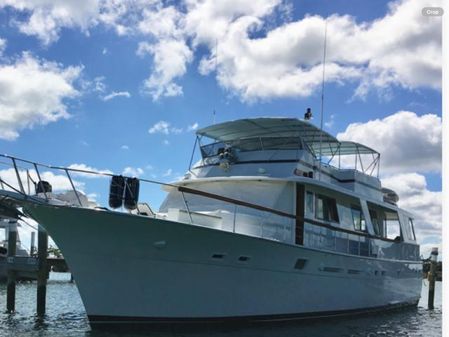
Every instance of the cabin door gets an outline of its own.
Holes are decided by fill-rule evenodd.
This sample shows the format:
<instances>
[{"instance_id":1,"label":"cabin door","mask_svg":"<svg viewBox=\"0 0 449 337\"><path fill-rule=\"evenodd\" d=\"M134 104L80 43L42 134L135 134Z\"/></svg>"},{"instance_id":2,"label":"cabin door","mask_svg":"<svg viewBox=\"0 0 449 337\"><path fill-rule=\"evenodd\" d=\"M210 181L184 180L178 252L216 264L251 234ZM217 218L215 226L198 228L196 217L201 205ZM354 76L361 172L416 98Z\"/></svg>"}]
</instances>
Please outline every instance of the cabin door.
<instances>
[{"instance_id":1,"label":"cabin door","mask_svg":"<svg viewBox=\"0 0 449 337\"><path fill-rule=\"evenodd\" d=\"M299 245L303 245L304 243L304 196L305 192L304 185L298 184L296 184L296 218L295 243Z\"/></svg>"}]
</instances>

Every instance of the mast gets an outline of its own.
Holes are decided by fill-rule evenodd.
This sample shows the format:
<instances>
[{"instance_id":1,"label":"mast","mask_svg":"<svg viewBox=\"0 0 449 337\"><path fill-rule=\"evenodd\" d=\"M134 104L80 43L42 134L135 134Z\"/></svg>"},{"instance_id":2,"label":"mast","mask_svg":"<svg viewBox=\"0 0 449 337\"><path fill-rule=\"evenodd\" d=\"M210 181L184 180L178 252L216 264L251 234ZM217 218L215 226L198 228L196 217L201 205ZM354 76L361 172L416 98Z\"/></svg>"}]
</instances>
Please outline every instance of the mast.
<instances>
[{"instance_id":1,"label":"mast","mask_svg":"<svg viewBox=\"0 0 449 337\"><path fill-rule=\"evenodd\" d=\"M323 59L322 63L323 67L322 74L322 79L321 98L321 102L320 123L320 129L321 131L319 139L319 180L321 180L321 173L322 151L322 137L323 125L324 103L324 96L325 74L325 68L326 56L327 34L327 19L325 19L324 43L323 52Z\"/></svg>"}]
</instances>

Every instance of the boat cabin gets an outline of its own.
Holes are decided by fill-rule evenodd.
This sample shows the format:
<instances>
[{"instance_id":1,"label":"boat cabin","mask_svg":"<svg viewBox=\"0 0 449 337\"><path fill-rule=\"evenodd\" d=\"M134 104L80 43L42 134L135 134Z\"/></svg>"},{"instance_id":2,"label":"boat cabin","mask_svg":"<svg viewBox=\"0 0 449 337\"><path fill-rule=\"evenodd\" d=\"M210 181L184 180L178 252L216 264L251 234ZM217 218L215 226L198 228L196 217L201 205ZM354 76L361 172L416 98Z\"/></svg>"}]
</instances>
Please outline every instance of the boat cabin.
<instances>
[{"instance_id":1,"label":"boat cabin","mask_svg":"<svg viewBox=\"0 0 449 337\"><path fill-rule=\"evenodd\" d=\"M196 143L202 156L176 185L186 188L186 194L173 187L166 187L169 194L161 206L159 214L165 218L278 241L361 256L396 258L415 258L419 253L414 232L412 215L398 208L394 191L382 189L379 174L380 154L367 146L353 142L341 141L306 121L289 118L254 118L221 123L198 130ZM190 189L204 193L189 193Z\"/></svg>"}]
</instances>

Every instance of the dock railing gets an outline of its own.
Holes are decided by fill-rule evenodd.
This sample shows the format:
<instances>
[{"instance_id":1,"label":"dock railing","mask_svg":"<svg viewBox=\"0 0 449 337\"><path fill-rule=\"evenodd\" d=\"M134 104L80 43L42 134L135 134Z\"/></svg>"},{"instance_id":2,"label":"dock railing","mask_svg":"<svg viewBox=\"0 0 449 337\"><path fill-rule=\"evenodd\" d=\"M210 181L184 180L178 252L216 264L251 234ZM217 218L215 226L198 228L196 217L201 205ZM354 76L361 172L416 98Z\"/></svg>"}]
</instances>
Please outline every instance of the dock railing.
<instances>
[{"instance_id":1,"label":"dock railing","mask_svg":"<svg viewBox=\"0 0 449 337\"><path fill-rule=\"evenodd\" d=\"M231 206L232 226L232 231L237 233L245 220L242 216L242 209L260 212L259 235L254 234L254 236L294 243L294 236L295 223L304 223L304 244L309 247L347 253L352 255L377 256L377 252L373 251L372 240L395 242L394 240L344 228L338 227L334 224L323 222L293 214L261 205L216 194L176 184L171 184L149 179L139 178L140 182L176 189L182 197L184 209L188 216L188 223L195 224L195 220L198 216L198 211L192 211L188 196L198 196L204 198L212 199ZM3 154L0 154L0 165L7 165L16 178L16 182L8 181L0 175L0 188L4 190L10 190L34 201L41 202L49 200L49 195L43 190L43 199L32 192L32 185L37 186L44 183L42 172L46 170L53 170L61 172L67 179L68 185L75 194L79 207L83 207L81 200L81 195L71 175L75 174L109 177L116 176L110 172L101 172L71 167L63 167L43 164ZM264 220L269 217L275 217L270 223L275 225L275 234L268 235L263 233L269 232L267 224ZM283 220L276 221L276 217Z\"/></svg>"}]
</instances>

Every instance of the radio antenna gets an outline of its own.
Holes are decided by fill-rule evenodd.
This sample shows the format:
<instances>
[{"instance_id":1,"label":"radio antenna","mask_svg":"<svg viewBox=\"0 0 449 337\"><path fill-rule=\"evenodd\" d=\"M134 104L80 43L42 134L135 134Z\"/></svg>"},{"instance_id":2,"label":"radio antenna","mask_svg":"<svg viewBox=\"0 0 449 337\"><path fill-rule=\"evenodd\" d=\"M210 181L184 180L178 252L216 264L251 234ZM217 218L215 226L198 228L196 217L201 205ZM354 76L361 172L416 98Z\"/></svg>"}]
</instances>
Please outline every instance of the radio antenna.
<instances>
[{"instance_id":1,"label":"radio antenna","mask_svg":"<svg viewBox=\"0 0 449 337\"><path fill-rule=\"evenodd\" d=\"M325 77L325 72L326 58L327 36L327 19L325 19L324 40L323 54L322 69L322 77L321 98L321 102L320 123L320 127L319 148L319 180L321 180L321 173L322 151L322 136L323 126L324 104L324 99Z\"/></svg>"},{"instance_id":2,"label":"radio antenna","mask_svg":"<svg viewBox=\"0 0 449 337\"><path fill-rule=\"evenodd\" d=\"M218 94L218 83L216 83L216 86L214 103L213 116L213 124L215 124L216 118L216 110ZM215 71L216 75L217 78L218 73L218 39L216 39L215 44ZM219 80L216 78L216 82Z\"/></svg>"}]
</instances>

